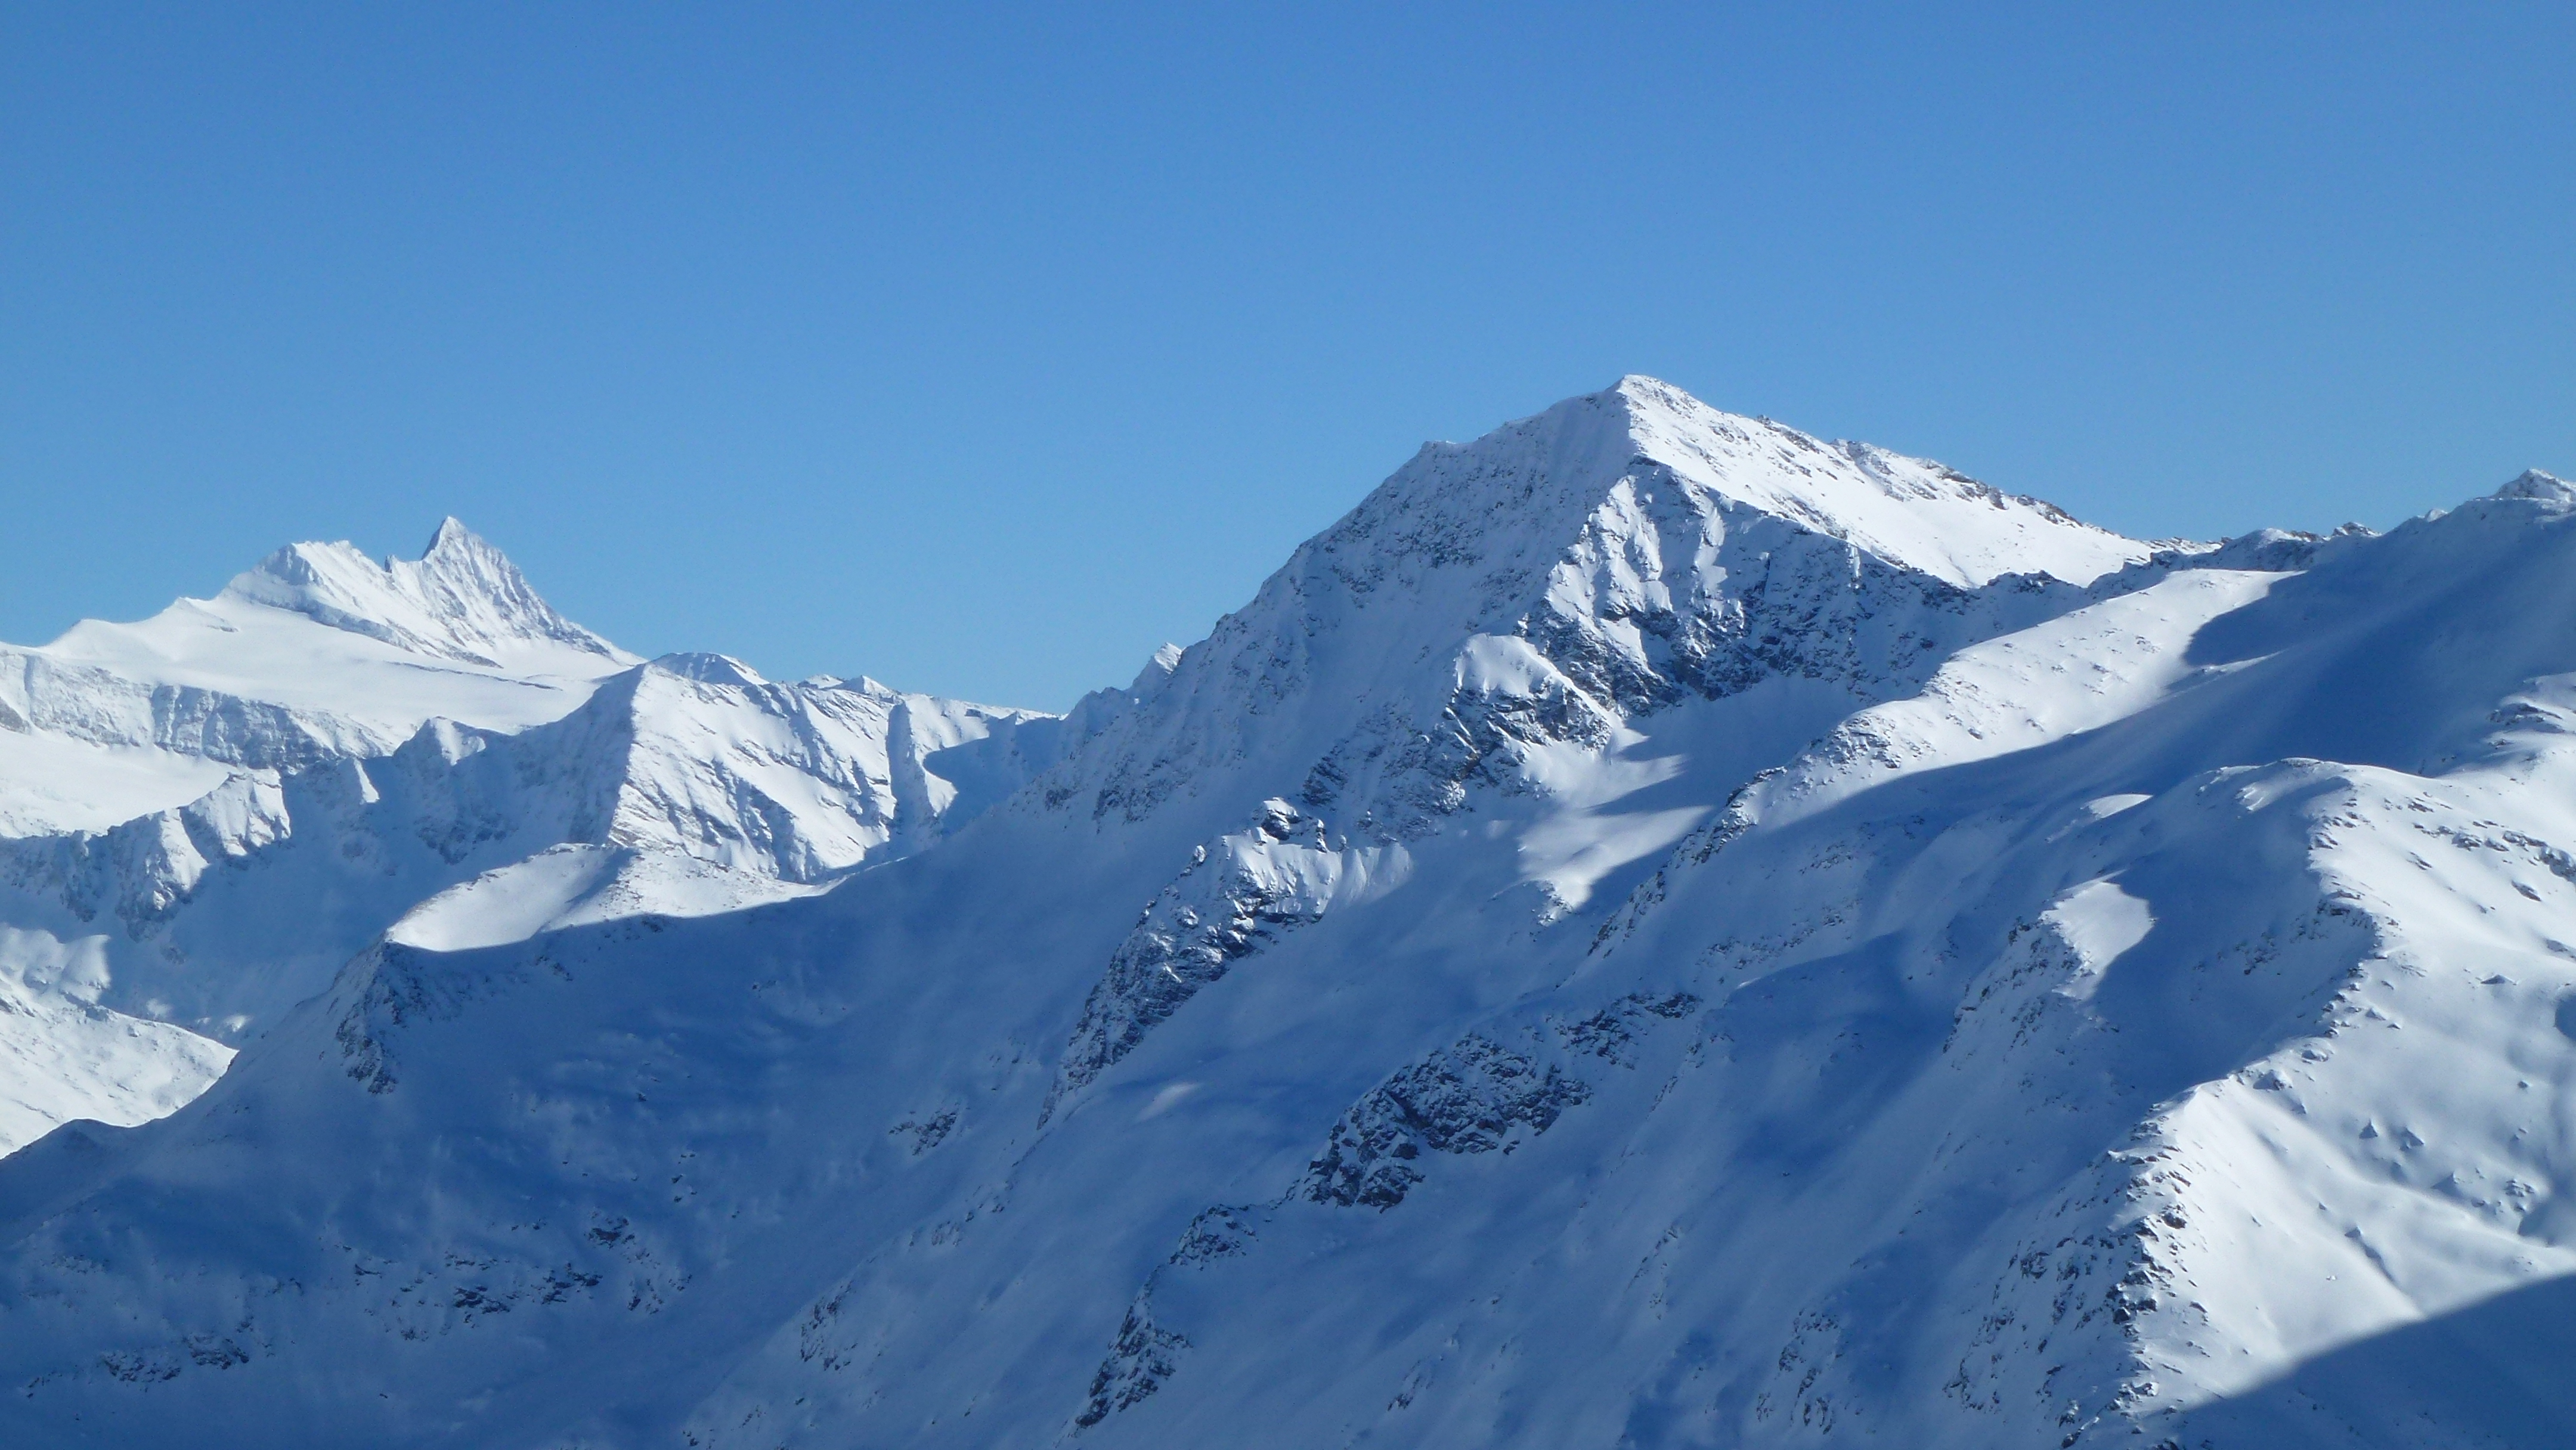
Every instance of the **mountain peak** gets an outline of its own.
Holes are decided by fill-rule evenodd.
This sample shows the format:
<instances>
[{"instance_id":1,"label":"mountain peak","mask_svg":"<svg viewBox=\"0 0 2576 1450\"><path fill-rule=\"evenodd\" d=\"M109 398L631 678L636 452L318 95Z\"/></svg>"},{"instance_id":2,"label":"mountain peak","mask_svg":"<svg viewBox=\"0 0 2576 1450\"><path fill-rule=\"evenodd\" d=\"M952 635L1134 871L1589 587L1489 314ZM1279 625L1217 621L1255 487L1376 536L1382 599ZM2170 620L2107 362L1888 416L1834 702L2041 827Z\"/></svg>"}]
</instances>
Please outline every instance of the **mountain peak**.
<instances>
[{"instance_id":1,"label":"mountain peak","mask_svg":"<svg viewBox=\"0 0 2576 1450\"><path fill-rule=\"evenodd\" d=\"M1181 645L1167 641L1156 649L1129 688L1131 692L1141 694L1160 687L1175 671L1185 651Z\"/></svg>"},{"instance_id":2,"label":"mountain peak","mask_svg":"<svg viewBox=\"0 0 2576 1450\"><path fill-rule=\"evenodd\" d=\"M1698 409L1715 412L1695 397L1677 386L1650 375L1633 373L1621 376L1602 396L1615 396L1636 407L1664 409Z\"/></svg>"},{"instance_id":3,"label":"mountain peak","mask_svg":"<svg viewBox=\"0 0 2576 1450\"><path fill-rule=\"evenodd\" d=\"M452 514L443 518L422 550L423 562L438 556L476 553L498 555L499 551Z\"/></svg>"},{"instance_id":4,"label":"mountain peak","mask_svg":"<svg viewBox=\"0 0 2576 1450\"><path fill-rule=\"evenodd\" d=\"M741 688L753 688L770 683L749 664L732 656L710 652L679 652L662 655L649 662L647 669L700 683Z\"/></svg>"},{"instance_id":5,"label":"mountain peak","mask_svg":"<svg viewBox=\"0 0 2576 1450\"><path fill-rule=\"evenodd\" d=\"M418 560L387 559L379 565L348 542L301 542L284 546L226 586L223 597L297 612L322 623L415 652L477 664L496 664L495 655L522 645L551 645L614 658L619 653L605 640L565 618L545 601L506 555L450 515L441 522Z\"/></svg>"},{"instance_id":6,"label":"mountain peak","mask_svg":"<svg viewBox=\"0 0 2576 1450\"><path fill-rule=\"evenodd\" d=\"M1266 580L1255 598L1176 660L1166 684L1151 665L1121 702L1150 705L1118 716L1082 764L1096 815L1141 820L1203 768L1277 770L1307 803L1400 835L1457 806L1470 770L1491 778L1537 727L1514 723L1475 740L1459 733L1514 709L1580 736L1694 695L1715 700L1776 676L1832 682L1855 698L1919 682L1929 640L2003 630L2029 602L2068 599L2100 577L2149 558L2149 548L1931 463L1860 443L1826 443L1778 423L1721 412L1656 379L1632 375L1464 443L1430 443ZM1246 719L1258 719L1275 758L1255 766ZM1071 770L1048 798L1068 803L1081 793ZM1451 771L1453 741L1471 764ZM2011 578L1982 603L1969 596Z\"/></svg>"},{"instance_id":7,"label":"mountain peak","mask_svg":"<svg viewBox=\"0 0 2576 1450\"><path fill-rule=\"evenodd\" d=\"M1827 441L1775 421L1724 412L1659 379L1631 373L1600 392L1580 395L1468 442L1429 445L1329 534L1408 542L1435 533L1441 552L1460 557L1536 551L1552 559L1599 509L1660 492L1722 533L1740 528L1758 513L1836 539L1893 564L1962 587L1977 587L2005 574L2043 573L2080 585L2147 556L2146 546L2084 523L2037 499L2005 493L1936 462L1857 442Z\"/></svg>"},{"instance_id":8,"label":"mountain peak","mask_svg":"<svg viewBox=\"0 0 2576 1450\"><path fill-rule=\"evenodd\" d=\"M2143 545L2081 522L2043 500L2004 492L1938 462L1855 441L1823 439L1770 419L1727 413L1659 379L1632 373L1603 393L1571 403L1613 402L1625 416L1636 458L1671 469L1678 479L1733 502L1837 538L1893 563L1970 587L2009 573L2045 573L2079 585L2145 556Z\"/></svg>"},{"instance_id":9,"label":"mountain peak","mask_svg":"<svg viewBox=\"0 0 2576 1450\"><path fill-rule=\"evenodd\" d=\"M2495 491L2492 496L2498 498L2520 498L2560 504L2576 503L2576 486L2547 472L2535 468L2527 470Z\"/></svg>"}]
</instances>

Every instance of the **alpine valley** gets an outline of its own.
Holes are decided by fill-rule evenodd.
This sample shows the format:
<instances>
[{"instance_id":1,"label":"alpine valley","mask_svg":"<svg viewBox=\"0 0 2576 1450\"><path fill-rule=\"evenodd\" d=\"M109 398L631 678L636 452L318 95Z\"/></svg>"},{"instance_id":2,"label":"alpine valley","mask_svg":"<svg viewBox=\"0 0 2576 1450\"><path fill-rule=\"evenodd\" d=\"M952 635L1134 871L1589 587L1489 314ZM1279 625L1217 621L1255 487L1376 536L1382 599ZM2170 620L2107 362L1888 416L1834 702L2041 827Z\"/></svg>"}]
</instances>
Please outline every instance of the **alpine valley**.
<instances>
[{"instance_id":1,"label":"alpine valley","mask_svg":"<svg viewBox=\"0 0 2576 1450\"><path fill-rule=\"evenodd\" d=\"M293 544L205 600L0 654L0 1433L8 1446L753 1447L2540 1447L2576 1436L2576 488L2539 473L2392 530L2142 544L1924 461L1729 414L1635 377L1465 444L1430 444L1198 641L1055 717L825 677L780 684L721 654L638 659L559 615L501 554L451 519L416 562Z\"/></svg>"}]
</instances>

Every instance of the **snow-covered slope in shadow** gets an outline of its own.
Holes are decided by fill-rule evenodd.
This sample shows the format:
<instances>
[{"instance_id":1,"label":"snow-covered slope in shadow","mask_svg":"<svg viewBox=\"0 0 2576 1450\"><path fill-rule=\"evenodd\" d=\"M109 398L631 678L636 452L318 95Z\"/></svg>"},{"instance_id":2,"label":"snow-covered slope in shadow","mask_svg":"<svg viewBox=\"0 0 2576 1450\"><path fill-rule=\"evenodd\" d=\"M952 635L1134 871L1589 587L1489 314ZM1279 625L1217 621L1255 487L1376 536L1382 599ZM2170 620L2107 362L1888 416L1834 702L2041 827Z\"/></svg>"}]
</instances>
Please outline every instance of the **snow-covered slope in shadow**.
<instances>
[{"instance_id":1,"label":"snow-covered slope in shadow","mask_svg":"<svg viewBox=\"0 0 2576 1450\"><path fill-rule=\"evenodd\" d=\"M2501 1387L2408 1405L2417 1418L2270 1410L2369 1347L2554 1302L2530 1288L2576 1271L2576 1153L2559 1112L2576 1083L2576 764L2576 508L2544 477L2394 532L2149 551L1921 464L1725 415L1639 379L1467 444L1428 449L1196 645L1048 726L1027 787L922 851L767 902L628 877L612 843L559 849L421 906L255 1043L204 1098L144 1129L64 1128L0 1168L0 1426L66 1443L483 1445L1937 1445L2519 1443L2549 1338L2485 1333L2466 1368ZM695 846L659 857L715 872L753 841L690 826L715 791L647 790L634 817Z\"/></svg>"}]
</instances>

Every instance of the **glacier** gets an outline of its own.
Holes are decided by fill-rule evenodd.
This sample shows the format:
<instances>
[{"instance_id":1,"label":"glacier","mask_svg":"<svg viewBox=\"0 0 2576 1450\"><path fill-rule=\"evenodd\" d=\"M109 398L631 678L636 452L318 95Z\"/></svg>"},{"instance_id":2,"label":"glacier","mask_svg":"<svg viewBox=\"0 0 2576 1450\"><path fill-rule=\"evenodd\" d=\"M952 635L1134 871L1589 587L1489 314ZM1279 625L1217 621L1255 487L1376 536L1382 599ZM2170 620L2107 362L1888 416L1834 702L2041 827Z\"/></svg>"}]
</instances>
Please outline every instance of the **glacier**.
<instances>
[{"instance_id":1,"label":"glacier","mask_svg":"<svg viewBox=\"0 0 2576 1450\"><path fill-rule=\"evenodd\" d=\"M1199 640L1058 716L906 694L861 678L775 683L721 654L635 659L558 616L499 553L450 520L417 562L304 544L157 618L0 657L0 1384L12 1444L1276 1446L2541 1446L2576 1433L2576 886L2576 494L2544 473L2390 530L2135 542L1931 463L1718 410L1633 377L1465 444L1430 444Z\"/></svg>"}]
</instances>

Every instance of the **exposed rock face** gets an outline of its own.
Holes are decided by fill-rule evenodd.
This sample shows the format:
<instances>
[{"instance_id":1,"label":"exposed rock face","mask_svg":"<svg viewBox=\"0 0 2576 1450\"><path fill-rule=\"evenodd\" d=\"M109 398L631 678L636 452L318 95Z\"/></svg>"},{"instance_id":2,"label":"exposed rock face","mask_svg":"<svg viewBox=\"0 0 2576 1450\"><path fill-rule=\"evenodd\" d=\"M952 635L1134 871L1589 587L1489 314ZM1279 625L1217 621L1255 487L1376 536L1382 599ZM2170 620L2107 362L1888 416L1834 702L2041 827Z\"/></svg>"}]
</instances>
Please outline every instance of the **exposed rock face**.
<instances>
[{"instance_id":1,"label":"exposed rock face","mask_svg":"<svg viewBox=\"0 0 2576 1450\"><path fill-rule=\"evenodd\" d=\"M1310 1167L1302 1191L1313 1201L1385 1209L1394 1207L1424 1175L1414 1162L1427 1152L1462 1154L1513 1150L1520 1134L1545 1132L1564 1110L1588 1098L1588 1085L1485 1037L1472 1035L1401 1072L1363 1098L1336 1123L1324 1153Z\"/></svg>"},{"instance_id":2,"label":"exposed rock face","mask_svg":"<svg viewBox=\"0 0 2576 1450\"><path fill-rule=\"evenodd\" d=\"M1334 900L1385 891L1400 882L1406 859L1400 850L1334 850L1328 845L1321 822L1276 798L1263 802L1252 829L1193 849L1191 863L1160 893L1110 959L1108 969L1087 999L1059 1068L1057 1098L1086 1084L1137 1046L1151 1030L1202 989L1222 978L1237 962L1323 915Z\"/></svg>"}]
</instances>

